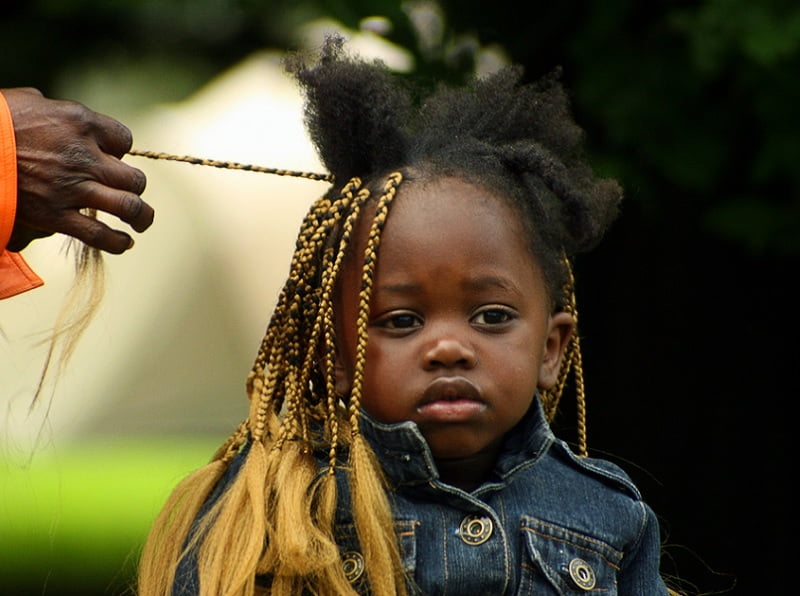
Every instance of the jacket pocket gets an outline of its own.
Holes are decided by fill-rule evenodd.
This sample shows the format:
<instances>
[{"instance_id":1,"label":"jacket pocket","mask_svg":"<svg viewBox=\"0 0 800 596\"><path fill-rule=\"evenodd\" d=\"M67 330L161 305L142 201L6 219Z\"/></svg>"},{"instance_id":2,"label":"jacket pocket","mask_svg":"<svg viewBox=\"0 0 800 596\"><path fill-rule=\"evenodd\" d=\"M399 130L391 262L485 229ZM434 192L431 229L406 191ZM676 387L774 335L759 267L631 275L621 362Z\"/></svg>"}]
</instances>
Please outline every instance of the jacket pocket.
<instances>
[{"instance_id":1,"label":"jacket pocket","mask_svg":"<svg viewBox=\"0 0 800 596\"><path fill-rule=\"evenodd\" d=\"M343 569L347 578L359 594L370 594L364 560L354 524L337 524L335 531L335 538L340 550ZM395 531L398 541L403 568L408 578L413 579L416 566L417 551L416 544L416 529L420 522L413 520L394 520ZM410 593L415 593L410 585Z\"/></svg>"},{"instance_id":2,"label":"jacket pocket","mask_svg":"<svg viewBox=\"0 0 800 596\"><path fill-rule=\"evenodd\" d=\"M613 596L617 594L616 579L622 557L622 553L608 544L562 526L543 521L533 517L523 516L521 526L523 548L522 559L522 570L518 594L556 595L563 596L581 594L591 594Z\"/></svg>"}]
</instances>

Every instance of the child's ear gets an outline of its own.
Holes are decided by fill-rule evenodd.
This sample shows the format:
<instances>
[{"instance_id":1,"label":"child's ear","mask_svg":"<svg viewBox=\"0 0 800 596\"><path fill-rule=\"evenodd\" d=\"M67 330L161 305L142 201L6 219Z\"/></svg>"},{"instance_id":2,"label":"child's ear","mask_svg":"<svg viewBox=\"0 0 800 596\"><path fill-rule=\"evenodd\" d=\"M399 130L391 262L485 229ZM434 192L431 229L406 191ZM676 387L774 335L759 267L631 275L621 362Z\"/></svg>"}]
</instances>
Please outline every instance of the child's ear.
<instances>
[{"instance_id":1,"label":"child's ear","mask_svg":"<svg viewBox=\"0 0 800 596\"><path fill-rule=\"evenodd\" d=\"M556 384L564 355L567 347L575 331L575 320L571 314L561 311L550 316L548 333L545 341L543 357L538 375L538 388L543 390L552 388Z\"/></svg>"},{"instance_id":2,"label":"child's ear","mask_svg":"<svg viewBox=\"0 0 800 596\"><path fill-rule=\"evenodd\" d=\"M350 376L344 363L340 353L340 347L334 343L335 348L333 367L334 379L334 389L337 396L342 397L349 395L351 388L351 383ZM318 346L318 365L323 375L325 375L327 370L326 360L324 356L325 350L324 346Z\"/></svg>"},{"instance_id":3,"label":"child's ear","mask_svg":"<svg viewBox=\"0 0 800 596\"><path fill-rule=\"evenodd\" d=\"M352 386L350 377L342 361L341 357L337 354L335 358L334 367L335 391L337 396L344 397L349 395Z\"/></svg>"}]
</instances>

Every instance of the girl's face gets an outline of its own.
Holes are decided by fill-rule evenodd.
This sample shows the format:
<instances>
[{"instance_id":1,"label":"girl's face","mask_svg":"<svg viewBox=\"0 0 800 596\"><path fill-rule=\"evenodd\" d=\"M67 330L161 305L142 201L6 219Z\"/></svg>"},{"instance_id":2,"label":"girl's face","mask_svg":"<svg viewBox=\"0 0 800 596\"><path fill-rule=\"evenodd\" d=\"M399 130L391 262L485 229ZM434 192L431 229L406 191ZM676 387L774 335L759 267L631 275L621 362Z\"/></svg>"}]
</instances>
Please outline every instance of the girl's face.
<instances>
[{"instance_id":1,"label":"girl's face","mask_svg":"<svg viewBox=\"0 0 800 596\"><path fill-rule=\"evenodd\" d=\"M503 436L521 419L531 405L536 387L549 388L555 383L564 349L573 329L573 318L565 313L552 314L542 274L525 241L518 219L508 204L485 189L453 177L429 182L404 182L392 208L382 235L371 303L362 407L380 422L415 421L437 458L445 459L471 457L498 448ZM355 358L356 320L360 282L360 263L368 225L363 223L355 255L343 270L337 313L342 355L337 381L339 392L349 392Z\"/></svg>"}]
</instances>

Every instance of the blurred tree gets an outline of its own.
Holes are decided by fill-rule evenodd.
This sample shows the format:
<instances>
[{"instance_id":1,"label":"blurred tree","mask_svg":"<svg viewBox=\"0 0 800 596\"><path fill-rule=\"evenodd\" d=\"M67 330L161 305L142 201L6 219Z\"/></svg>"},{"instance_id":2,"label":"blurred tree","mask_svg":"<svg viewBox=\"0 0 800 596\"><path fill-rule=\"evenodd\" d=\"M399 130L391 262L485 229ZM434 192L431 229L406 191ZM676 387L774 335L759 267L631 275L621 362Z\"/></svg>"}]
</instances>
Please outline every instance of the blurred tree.
<instances>
[{"instance_id":1,"label":"blurred tree","mask_svg":"<svg viewBox=\"0 0 800 596\"><path fill-rule=\"evenodd\" d=\"M800 250L800 235L794 233L800 223L800 169L794 167L800 157L800 114L795 108L800 98L800 84L793 74L800 66L800 6L793 2L734 0L632 2L627 0L544 2L528 3L530 17L521 22L518 5L506 2L412 0L405 2L379 0L127 0L38 0L12 3L5 8L0 29L4 58L0 67L3 86L35 85L49 93L64 74L100 63L112 70L157 63L156 72L170 72L175 76L145 78L160 98L178 99L252 51L266 47L292 48L297 26L313 18L328 15L357 30L366 17L381 15L393 25L384 35L415 53L419 78L458 80L474 66L479 48L501 46L514 61L526 64L530 76L538 76L560 63L600 165L624 181L630 196L655 218L671 208L691 215L698 226L759 253L796 255Z\"/></svg>"}]
</instances>

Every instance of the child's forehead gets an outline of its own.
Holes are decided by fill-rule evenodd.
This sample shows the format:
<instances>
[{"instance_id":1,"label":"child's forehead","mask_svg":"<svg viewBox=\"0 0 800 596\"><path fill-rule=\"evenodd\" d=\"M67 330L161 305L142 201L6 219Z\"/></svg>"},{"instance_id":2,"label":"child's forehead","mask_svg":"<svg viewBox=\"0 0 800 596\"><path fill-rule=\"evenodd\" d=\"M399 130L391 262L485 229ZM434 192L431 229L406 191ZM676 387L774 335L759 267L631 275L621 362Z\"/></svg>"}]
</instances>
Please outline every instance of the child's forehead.
<instances>
[{"instance_id":1,"label":"child's forehead","mask_svg":"<svg viewBox=\"0 0 800 596\"><path fill-rule=\"evenodd\" d=\"M502 246L504 252L515 252L521 260L538 261L531 250L521 217L511 205L508 197L491 189L456 176L405 179L397 190L380 233L379 254L390 250L394 253L409 254L422 250L475 253L477 248L490 243ZM360 255L366 246L377 200L361 216L355 244Z\"/></svg>"},{"instance_id":2,"label":"child's forehead","mask_svg":"<svg viewBox=\"0 0 800 596\"><path fill-rule=\"evenodd\" d=\"M403 243L424 241L428 239L423 235L415 233L418 226L427 231L429 235L439 235L440 231L456 226L460 229L474 227L474 233L461 239L459 244L469 244L482 241L481 233L486 233L486 219L494 224L490 234L504 238L510 246L526 246L530 257L538 259L530 244L523 219L524 215L516 208L508 195L493 188L456 175L434 176L412 175L404 178L388 208L380 233L380 245L400 239ZM361 209L348 253L352 254L355 248L360 254L366 246L382 194L382 181L373 181L370 185L371 197Z\"/></svg>"},{"instance_id":3,"label":"child's forehead","mask_svg":"<svg viewBox=\"0 0 800 596\"><path fill-rule=\"evenodd\" d=\"M387 221L387 226L393 217L398 220L400 214L416 213L427 219L434 219L438 217L443 225L458 220L480 224L481 218L489 215L504 222L508 232L515 234L522 232L521 218L509 197L502 192L460 177L448 176L444 177L415 179L404 182L399 189Z\"/></svg>"}]
</instances>

